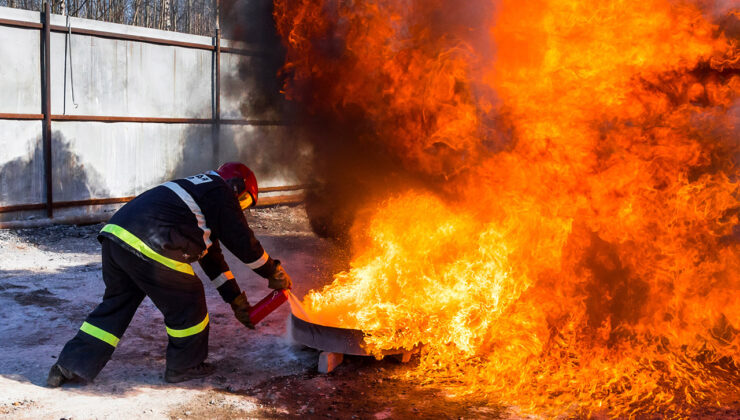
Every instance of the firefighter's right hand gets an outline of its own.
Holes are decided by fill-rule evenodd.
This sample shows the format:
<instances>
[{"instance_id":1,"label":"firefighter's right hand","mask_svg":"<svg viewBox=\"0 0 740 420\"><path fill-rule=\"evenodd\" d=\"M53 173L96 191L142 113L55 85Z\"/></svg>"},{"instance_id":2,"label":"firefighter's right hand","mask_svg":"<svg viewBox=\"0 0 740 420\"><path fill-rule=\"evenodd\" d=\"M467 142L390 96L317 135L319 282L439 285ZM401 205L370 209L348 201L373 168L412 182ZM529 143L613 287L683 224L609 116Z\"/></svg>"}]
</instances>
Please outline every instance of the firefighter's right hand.
<instances>
[{"instance_id":1,"label":"firefighter's right hand","mask_svg":"<svg viewBox=\"0 0 740 420\"><path fill-rule=\"evenodd\" d=\"M254 324L250 321L249 311L251 307L243 290L230 304L236 318L246 327L250 329L255 329Z\"/></svg>"},{"instance_id":2,"label":"firefighter's right hand","mask_svg":"<svg viewBox=\"0 0 740 420\"><path fill-rule=\"evenodd\" d=\"M290 277L281 264L279 260L275 260L275 268L274 272L268 279L268 287L272 289L292 289L292 281Z\"/></svg>"}]
</instances>

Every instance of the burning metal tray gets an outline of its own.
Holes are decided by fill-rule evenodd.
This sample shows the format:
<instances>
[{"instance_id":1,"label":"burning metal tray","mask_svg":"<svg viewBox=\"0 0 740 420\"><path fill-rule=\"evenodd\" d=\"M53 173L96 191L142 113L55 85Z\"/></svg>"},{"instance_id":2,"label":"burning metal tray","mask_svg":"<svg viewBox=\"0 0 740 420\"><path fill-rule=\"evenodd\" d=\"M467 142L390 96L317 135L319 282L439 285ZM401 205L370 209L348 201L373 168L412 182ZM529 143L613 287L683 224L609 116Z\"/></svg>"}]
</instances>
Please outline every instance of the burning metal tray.
<instances>
[{"instance_id":1,"label":"burning metal tray","mask_svg":"<svg viewBox=\"0 0 740 420\"><path fill-rule=\"evenodd\" d=\"M291 314L291 326L292 336L295 341L309 347L327 352L354 355L366 356L370 355L362 348L364 333L359 330L334 327L317 324L306 321L298 317L295 314Z\"/></svg>"},{"instance_id":2,"label":"burning metal tray","mask_svg":"<svg viewBox=\"0 0 740 420\"><path fill-rule=\"evenodd\" d=\"M319 373L329 373L342 363L343 355L370 356L363 347L364 335L360 330L327 326L307 321L291 313L291 335L296 342L321 351L319 358L318 369ZM383 351L383 356L390 356L402 363L409 362L412 354L418 351L418 346L412 350L394 349Z\"/></svg>"},{"instance_id":3,"label":"burning metal tray","mask_svg":"<svg viewBox=\"0 0 740 420\"><path fill-rule=\"evenodd\" d=\"M318 324L307 321L291 313L291 331L293 339L297 342L306 346L322 351L349 355L370 356L363 347L364 335L361 330L335 327ZM415 350L411 351L400 349L392 349L381 352L384 356L409 354Z\"/></svg>"}]
</instances>

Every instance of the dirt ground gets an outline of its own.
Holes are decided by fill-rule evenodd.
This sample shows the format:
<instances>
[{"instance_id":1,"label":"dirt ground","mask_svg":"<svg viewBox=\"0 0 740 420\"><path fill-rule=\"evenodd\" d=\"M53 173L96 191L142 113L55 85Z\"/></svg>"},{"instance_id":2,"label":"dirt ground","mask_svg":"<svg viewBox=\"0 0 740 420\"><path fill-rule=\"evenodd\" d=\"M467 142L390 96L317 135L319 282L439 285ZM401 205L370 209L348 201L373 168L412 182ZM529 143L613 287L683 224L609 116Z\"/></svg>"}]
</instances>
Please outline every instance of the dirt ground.
<instances>
[{"instance_id":1,"label":"dirt ground","mask_svg":"<svg viewBox=\"0 0 740 420\"><path fill-rule=\"evenodd\" d=\"M108 365L93 383L53 389L44 387L47 373L65 342L75 334L88 312L96 306L103 292L99 244L95 238L102 225L64 226L15 230L0 230L0 372L0 419L296 419L472 419L519 418L515 411L484 402L472 403L448 398L444 391L396 379L408 366L388 357L381 361L365 357L347 357L335 371L327 375L317 373L318 351L293 343L287 331L290 309L287 303L259 324L255 332L241 326L213 287L205 285L211 321L209 360L217 365L217 372L209 378L170 385L163 381L167 338L162 317L148 298L144 301ZM270 255L280 259L295 281L294 294L299 297L331 280L331 274L346 267L348 255L331 241L319 239L310 231L303 206L251 210L247 218ZM227 259L236 277L253 304L269 292L265 282L228 253ZM708 409L697 412L695 418L740 418L740 410ZM196 264L196 272L205 279Z\"/></svg>"},{"instance_id":2,"label":"dirt ground","mask_svg":"<svg viewBox=\"0 0 740 420\"><path fill-rule=\"evenodd\" d=\"M209 284L205 285L211 321L209 360L217 365L217 373L208 378L170 385L163 381L164 357L167 338L162 317L148 298L141 306L109 363L93 383L53 389L44 387L47 373L65 342L75 334L85 317L98 303L103 291L99 244L95 237L101 225L65 226L0 231L0 360L0 419L89 419L308 418L388 419L393 418L489 418L498 416L498 411L485 407L470 407L460 402L448 401L441 392L391 379L395 373L407 367L398 361L349 356L332 374L324 375L317 373L318 351L293 343L286 331L290 310L287 303L259 324L256 331L247 330L234 319L230 309ZM294 292L300 299L310 289L319 287L331 278L331 274L347 264L347 255L330 241L320 239L310 232L303 207L299 206L252 210L248 217L250 224L269 253L282 261L294 280ZM239 283L254 303L269 292L265 282L230 254L226 257ZM196 265L196 273L205 278Z\"/></svg>"}]
</instances>

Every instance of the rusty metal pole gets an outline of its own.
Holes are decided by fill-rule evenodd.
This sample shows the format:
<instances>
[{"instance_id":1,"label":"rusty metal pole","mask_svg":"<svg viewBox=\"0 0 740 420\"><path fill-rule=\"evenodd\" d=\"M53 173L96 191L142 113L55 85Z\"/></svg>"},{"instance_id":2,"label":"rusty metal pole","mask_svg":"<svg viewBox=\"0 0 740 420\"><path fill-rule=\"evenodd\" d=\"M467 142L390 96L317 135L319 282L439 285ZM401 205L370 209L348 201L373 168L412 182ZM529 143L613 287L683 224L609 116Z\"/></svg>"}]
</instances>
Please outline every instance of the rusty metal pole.
<instances>
[{"instance_id":1,"label":"rusty metal pole","mask_svg":"<svg viewBox=\"0 0 740 420\"><path fill-rule=\"evenodd\" d=\"M216 11L215 15L216 27L214 41L215 46L214 51L214 66L213 75L214 79L213 83L214 87L213 108L212 140L213 142L212 148L214 163L217 167L219 163L220 143L220 126L221 122L220 93L220 73L221 68L220 64L221 48L221 36L219 19L220 11L219 12L220 5L218 0L216 0Z\"/></svg>"},{"instance_id":2,"label":"rusty metal pole","mask_svg":"<svg viewBox=\"0 0 740 420\"><path fill-rule=\"evenodd\" d=\"M42 58L41 62L42 84L42 112L44 116L42 130L44 168L44 172L46 191L46 211L49 218L53 218L52 163L51 112L50 73L50 45L51 9L48 1L44 3L42 42Z\"/></svg>"}]
</instances>

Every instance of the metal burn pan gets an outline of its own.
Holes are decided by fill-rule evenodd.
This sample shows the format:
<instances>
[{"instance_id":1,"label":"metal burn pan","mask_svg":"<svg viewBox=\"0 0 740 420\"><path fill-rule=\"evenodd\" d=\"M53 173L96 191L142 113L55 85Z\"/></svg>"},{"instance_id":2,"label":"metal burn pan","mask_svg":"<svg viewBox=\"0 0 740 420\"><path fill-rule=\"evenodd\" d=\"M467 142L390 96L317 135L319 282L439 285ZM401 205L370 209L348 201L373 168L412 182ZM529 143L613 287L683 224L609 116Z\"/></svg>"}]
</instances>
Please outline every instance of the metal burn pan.
<instances>
[{"instance_id":1,"label":"metal burn pan","mask_svg":"<svg viewBox=\"0 0 740 420\"><path fill-rule=\"evenodd\" d=\"M292 336L295 341L309 347L328 352L352 355L368 356L369 354L362 347L364 334L359 330L326 326L309 322L291 314L291 326Z\"/></svg>"},{"instance_id":2,"label":"metal burn pan","mask_svg":"<svg viewBox=\"0 0 740 420\"><path fill-rule=\"evenodd\" d=\"M326 352L346 354L347 355L370 356L370 354L363 348L364 338L363 332L359 330L327 326L309 322L298 317L294 314L291 314L291 330L293 339L297 342L306 346ZM397 350L388 350L383 352L384 355L394 355L406 353L405 350L399 349Z\"/></svg>"}]
</instances>

